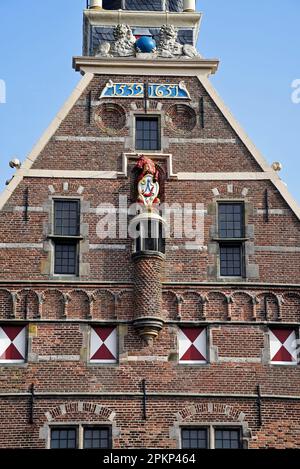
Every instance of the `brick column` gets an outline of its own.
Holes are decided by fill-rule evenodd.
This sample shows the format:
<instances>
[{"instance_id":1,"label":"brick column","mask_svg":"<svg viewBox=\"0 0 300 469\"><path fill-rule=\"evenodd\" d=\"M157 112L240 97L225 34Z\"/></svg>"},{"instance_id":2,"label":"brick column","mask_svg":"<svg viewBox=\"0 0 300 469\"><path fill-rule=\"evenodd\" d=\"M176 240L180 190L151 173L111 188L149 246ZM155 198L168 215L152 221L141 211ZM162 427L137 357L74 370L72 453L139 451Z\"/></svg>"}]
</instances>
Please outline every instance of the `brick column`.
<instances>
[{"instance_id":1,"label":"brick column","mask_svg":"<svg viewBox=\"0 0 300 469\"><path fill-rule=\"evenodd\" d=\"M133 261L135 265L134 274L135 320L134 324L140 336L150 345L157 336L163 325L162 312L162 274L165 256L159 252L153 251L143 251L133 254Z\"/></svg>"}]
</instances>

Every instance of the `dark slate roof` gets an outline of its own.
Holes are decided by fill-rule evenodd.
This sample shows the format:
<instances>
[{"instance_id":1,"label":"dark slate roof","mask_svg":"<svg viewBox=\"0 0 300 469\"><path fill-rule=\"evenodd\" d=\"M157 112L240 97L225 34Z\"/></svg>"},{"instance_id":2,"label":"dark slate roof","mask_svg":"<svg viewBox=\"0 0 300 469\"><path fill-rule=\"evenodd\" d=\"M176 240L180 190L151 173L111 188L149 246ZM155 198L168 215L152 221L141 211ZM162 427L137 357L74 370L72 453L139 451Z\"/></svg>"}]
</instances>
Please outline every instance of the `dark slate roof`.
<instances>
[{"instance_id":1,"label":"dark slate roof","mask_svg":"<svg viewBox=\"0 0 300 469\"><path fill-rule=\"evenodd\" d=\"M169 0L169 11L178 12L179 12L183 11L183 0Z\"/></svg>"},{"instance_id":2,"label":"dark slate roof","mask_svg":"<svg viewBox=\"0 0 300 469\"><path fill-rule=\"evenodd\" d=\"M162 0L150 0L152 1L146 0L126 0L125 6L126 5L126 10L136 10L161 11L162 9Z\"/></svg>"},{"instance_id":3,"label":"dark slate roof","mask_svg":"<svg viewBox=\"0 0 300 469\"><path fill-rule=\"evenodd\" d=\"M179 30L178 35L178 42L182 44L188 44L193 45L193 32L194 31L186 29L188 30ZM159 37L160 28L149 28L150 33L152 34L156 42L158 43Z\"/></svg>"},{"instance_id":4,"label":"dark slate roof","mask_svg":"<svg viewBox=\"0 0 300 469\"><path fill-rule=\"evenodd\" d=\"M113 42L114 40L113 31L113 27L93 27L91 31L91 41L90 54L93 55L101 42Z\"/></svg>"},{"instance_id":5,"label":"dark slate roof","mask_svg":"<svg viewBox=\"0 0 300 469\"><path fill-rule=\"evenodd\" d=\"M125 0L125 9L128 10L153 11L161 11L163 8L163 0ZM175 12L179 12L183 10L183 0L166 0L166 6L169 11ZM122 0L103 0L103 8L109 10L114 10L122 8Z\"/></svg>"}]
</instances>

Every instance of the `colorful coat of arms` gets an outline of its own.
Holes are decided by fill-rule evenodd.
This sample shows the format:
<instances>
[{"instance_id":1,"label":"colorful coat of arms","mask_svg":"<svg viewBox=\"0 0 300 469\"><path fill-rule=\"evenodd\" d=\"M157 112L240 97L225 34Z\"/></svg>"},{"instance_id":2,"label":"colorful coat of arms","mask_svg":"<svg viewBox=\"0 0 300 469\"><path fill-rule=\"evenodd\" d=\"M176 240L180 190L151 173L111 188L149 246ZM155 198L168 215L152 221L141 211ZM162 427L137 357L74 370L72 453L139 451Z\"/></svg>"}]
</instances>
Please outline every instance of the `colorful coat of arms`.
<instances>
[{"instance_id":1,"label":"colorful coat of arms","mask_svg":"<svg viewBox=\"0 0 300 469\"><path fill-rule=\"evenodd\" d=\"M138 198L138 202L141 203L151 210L152 205L154 204L161 203L158 197L159 195L160 188L158 180L159 176L159 172L157 167L155 163L150 159L143 155L140 156L134 169L139 171L137 182Z\"/></svg>"}]
</instances>

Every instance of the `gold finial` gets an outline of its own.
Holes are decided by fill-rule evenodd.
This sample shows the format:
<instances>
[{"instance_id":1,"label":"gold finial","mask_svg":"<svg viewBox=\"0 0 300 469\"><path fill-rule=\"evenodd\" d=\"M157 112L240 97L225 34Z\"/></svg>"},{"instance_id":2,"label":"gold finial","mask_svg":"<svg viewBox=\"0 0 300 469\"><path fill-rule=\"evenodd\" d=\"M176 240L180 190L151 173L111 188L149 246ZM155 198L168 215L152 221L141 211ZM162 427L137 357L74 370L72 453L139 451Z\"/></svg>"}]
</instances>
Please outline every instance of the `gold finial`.
<instances>
[{"instance_id":1,"label":"gold finial","mask_svg":"<svg viewBox=\"0 0 300 469\"><path fill-rule=\"evenodd\" d=\"M279 162L273 162L272 167L273 170L277 172L280 172L282 169L282 164Z\"/></svg>"}]
</instances>

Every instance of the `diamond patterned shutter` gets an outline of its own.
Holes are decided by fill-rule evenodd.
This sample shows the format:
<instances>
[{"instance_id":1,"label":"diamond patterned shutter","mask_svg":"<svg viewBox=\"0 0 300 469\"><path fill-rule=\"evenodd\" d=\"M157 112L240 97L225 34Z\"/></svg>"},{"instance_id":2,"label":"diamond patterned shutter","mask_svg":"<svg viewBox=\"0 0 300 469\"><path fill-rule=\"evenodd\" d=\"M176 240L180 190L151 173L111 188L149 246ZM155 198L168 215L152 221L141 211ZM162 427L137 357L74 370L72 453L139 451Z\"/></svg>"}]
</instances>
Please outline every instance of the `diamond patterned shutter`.
<instances>
[{"instance_id":1,"label":"diamond patterned shutter","mask_svg":"<svg viewBox=\"0 0 300 469\"><path fill-rule=\"evenodd\" d=\"M26 354L26 326L2 326L0 329L0 363L24 363Z\"/></svg>"},{"instance_id":2,"label":"diamond patterned shutter","mask_svg":"<svg viewBox=\"0 0 300 469\"><path fill-rule=\"evenodd\" d=\"M113 326L100 326L98 327L92 327L91 330L90 353L90 362L99 363L117 363L117 328Z\"/></svg>"},{"instance_id":3,"label":"diamond patterned shutter","mask_svg":"<svg viewBox=\"0 0 300 469\"><path fill-rule=\"evenodd\" d=\"M207 332L206 328L183 327L178 330L179 354L179 363L186 364L202 364L207 362Z\"/></svg>"},{"instance_id":4,"label":"diamond patterned shutter","mask_svg":"<svg viewBox=\"0 0 300 469\"><path fill-rule=\"evenodd\" d=\"M296 337L296 333L294 329L270 329L269 333L270 341L270 351L271 363L288 365L297 364L297 354Z\"/></svg>"}]
</instances>

